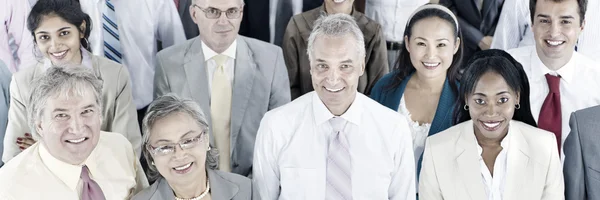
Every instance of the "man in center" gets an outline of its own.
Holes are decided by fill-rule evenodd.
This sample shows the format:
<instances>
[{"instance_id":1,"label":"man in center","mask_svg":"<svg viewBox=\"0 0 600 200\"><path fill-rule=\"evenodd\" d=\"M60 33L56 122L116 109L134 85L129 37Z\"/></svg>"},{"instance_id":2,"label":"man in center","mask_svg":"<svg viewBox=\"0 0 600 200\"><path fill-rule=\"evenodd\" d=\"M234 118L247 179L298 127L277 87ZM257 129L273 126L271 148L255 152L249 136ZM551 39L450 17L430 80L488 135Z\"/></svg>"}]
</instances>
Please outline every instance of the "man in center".
<instances>
[{"instance_id":1,"label":"man in center","mask_svg":"<svg viewBox=\"0 0 600 200\"><path fill-rule=\"evenodd\" d=\"M189 8L191 17L198 26L200 35L182 44L165 49L157 55L157 62L154 93L155 98L168 93L175 93L181 97L194 99L207 114L207 120L211 127L209 131L211 148L217 148L219 155L218 170L249 176L252 171L252 157L254 146L254 141L261 119L266 112L290 101L289 83L281 49L274 45L238 35L244 4L242 0L194 0Z\"/></svg>"},{"instance_id":2,"label":"man in center","mask_svg":"<svg viewBox=\"0 0 600 200\"><path fill-rule=\"evenodd\" d=\"M357 91L360 76L365 73L365 52L363 35L353 18L346 14L326 15L318 20L308 40L308 56L310 60L310 74L315 91L308 93L281 107L268 112L263 118L257 135L254 153L253 182L254 191L264 200L287 199L372 199L415 200L415 168L411 134L407 123L400 114L383 106Z\"/></svg>"}]
</instances>

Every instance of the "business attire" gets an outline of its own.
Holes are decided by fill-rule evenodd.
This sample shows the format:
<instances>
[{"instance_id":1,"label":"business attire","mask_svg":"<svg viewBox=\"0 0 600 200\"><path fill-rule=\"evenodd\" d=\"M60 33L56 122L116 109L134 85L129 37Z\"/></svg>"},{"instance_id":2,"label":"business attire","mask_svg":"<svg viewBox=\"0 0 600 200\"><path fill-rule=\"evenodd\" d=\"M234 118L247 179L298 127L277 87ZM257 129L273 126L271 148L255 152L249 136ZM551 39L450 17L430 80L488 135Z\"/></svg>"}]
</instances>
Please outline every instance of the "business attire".
<instances>
[{"instance_id":1,"label":"business attire","mask_svg":"<svg viewBox=\"0 0 600 200\"><path fill-rule=\"evenodd\" d=\"M481 158L482 151L475 137L473 120L469 120L428 138L425 148L419 188L419 199L426 200L484 200L494 200L498 199L523 200L539 199L548 200L564 200L564 186L561 165L554 136L548 132L517 121L510 120L508 133L502 142L502 150L496 159L492 176Z\"/></svg>"},{"instance_id":2,"label":"business attire","mask_svg":"<svg viewBox=\"0 0 600 200\"><path fill-rule=\"evenodd\" d=\"M312 81L310 73L310 65L307 53L308 38L313 28L315 22L320 16L325 14L324 6L294 16L287 26L282 46L286 65L288 69L292 100L313 90ZM351 15L356 21L358 26L363 33L366 51L365 64L365 74L359 78L358 91L366 95L370 94L371 89L375 84L379 78L388 73L387 58L387 52L385 48L385 42L382 33L381 26L376 22L368 18L362 13L353 10Z\"/></svg>"},{"instance_id":3,"label":"business attire","mask_svg":"<svg viewBox=\"0 0 600 200\"><path fill-rule=\"evenodd\" d=\"M419 125L419 123L412 120L404 100L404 92L409 80L414 74L414 72L405 78L398 87L390 89L387 88L389 84L393 81L397 72L393 72L386 75L377 82L372 91L371 96L372 99L387 107L400 113L405 117L411 129L414 155L416 166L416 172L417 178L421 168L422 154L425 147L425 141L427 137L435 134L453 126L452 119L454 102L456 102L457 96L450 86L449 80L445 81L438 103L434 118L431 124L427 124Z\"/></svg>"},{"instance_id":4,"label":"business attire","mask_svg":"<svg viewBox=\"0 0 600 200\"><path fill-rule=\"evenodd\" d=\"M570 122L571 132L565 141L564 146L565 157L564 162L565 195L567 200L579 200L583 199L592 200L600 200L600 173L600 147L597 142L600 141L600 134L597 133L600 128L597 122L600 120L600 106L593 107L577 111L571 114Z\"/></svg>"},{"instance_id":5,"label":"business attire","mask_svg":"<svg viewBox=\"0 0 600 200\"><path fill-rule=\"evenodd\" d=\"M99 79L103 80L102 95L103 106L102 111L102 121L101 130L106 131L119 133L125 136L131 143L137 156L141 156L141 146L142 140L139 127L137 124L137 116L131 93L131 87L129 79L129 74L125 68L118 64L105 58L91 55L87 51L82 50L83 59L82 64L85 67L89 67ZM10 85L11 101L9 112L9 119L6 134L4 140L4 149L2 160L6 162L22 152L16 142L18 137L23 137L25 133L32 133L28 124L29 119L27 115L27 109L30 105L30 97L32 90L32 82L44 75L47 69L51 67L50 61L46 58L43 63L39 63L35 66L26 69L15 74ZM34 140L39 141L41 137L37 134L32 134Z\"/></svg>"},{"instance_id":6,"label":"business attire","mask_svg":"<svg viewBox=\"0 0 600 200\"><path fill-rule=\"evenodd\" d=\"M492 44L492 48L507 50L530 45L535 45L535 41L531 27L531 22L529 6L529 1L519 0L506 0L494 36L494 40ZM599 61L600 47L596 44L600 43L600 11L600 1L587 1L587 10L585 18L585 27L579 37L576 49L578 52L594 60Z\"/></svg>"},{"instance_id":7,"label":"business attire","mask_svg":"<svg viewBox=\"0 0 600 200\"><path fill-rule=\"evenodd\" d=\"M12 73L14 73L25 67L31 66L35 62L35 58L33 54L33 38L30 31L27 30L26 23L30 10L30 6L28 1L0 0L0 5L4 5L0 9L0 18L2 26L0 26L0 60L4 62ZM13 56L9 41L9 37L12 37L16 48L17 59Z\"/></svg>"},{"instance_id":8,"label":"business attire","mask_svg":"<svg viewBox=\"0 0 600 200\"><path fill-rule=\"evenodd\" d=\"M8 120L8 112L10 96L9 91L9 86L12 74L8 69L6 65L0 60L0 141L5 141L4 140L5 133ZM0 142L0 155L2 154L4 147L3 143ZM0 168L4 164L1 160L0 162Z\"/></svg>"},{"instance_id":9,"label":"business attire","mask_svg":"<svg viewBox=\"0 0 600 200\"><path fill-rule=\"evenodd\" d=\"M230 109L230 118L218 120L227 120L229 130L229 148L221 148L220 152L231 152L227 154L220 154L220 169L229 169L235 173L246 176L250 175L252 171L252 155L254 148L254 142L260 121L265 113L270 110L290 102L289 83L280 47L243 36L238 36L234 43L222 55L228 56L224 69L226 75L231 86L230 106L225 104L226 109ZM175 93L182 97L189 98L197 102L205 113L209 124L214 124L212 118L216 113L211 112L211 107L219 104L221 102L211 102L211 96L222 95L224 91L211 91L218 66L213 57L219 55L207 46L197 37L184 43L161 51L157 56L157 67L155 77L155 97L170 93ZM210 130L211 145L216 146L215 136L221 137L221 135L214 135L214 125ZM230 162L226 167L222 161Z\"/></svg>"},{"instance_id":10,"label":"business attire","mask_svg":"<svg viewBox=\"0 0 600 200\"><path fill-rule=\"evenodd\" d=\"M213 200L250 200L252 196L251 180L246 177L239 175L216 170L207 170L210 187L210 195ZM165 178L160 178L149 187L134 196L131 200L171 200L176 198L172 189Z\"/></svg>"},{"instance_id":11,"label":"business attire","mask_svg":"<svg viewBox=\"0 0 600 200\"><path fill-rule=\"evenodd\" d=\"M402 48L403 48L402 44L404 39L404 32L410 16L416 9L425 4L429 3L429 0L367 0L366 3L365 14L368 18L372 19L381 25L386 43L389 71L391 72Z\"/></svg>"},{"instance_id":12,"label":"business attire","mask_svg":"<svg viewBox=\"0 0 600 200\"><path fill-rule=\"evenodd\" d=\"M110 0L111 5L117 18L114 22L118 27L117 33L118 43L122 51L118 52L124 55L120 62L130 71L134 104L138 110L147 106L153 99L153 80L157 50L156 41L161 41L163 49L175 44L184 42L186 39L182 26L180 17L174 4L171 0ZM103 25L108 26L104 21L103 16L108 15L106 0L79 0L83 11L90 16L95 27L100 27L92 29L89 39L93 55L110 57L111 53L106 50L105 43L111 38L103 33Z\"/></svg>"},{"instance_id":13,"label":"business attire","mask_svg":"<svg viewBox=\"0 0 600 200\"><path fill-rule=\"evenodd\" d=\"M529 46L520 48L514 49L508 51L515 59L523 65L524 70L527 74L530 86L530 93L531 111L534 118L538 124L543 106L546 98L551 90L546 74L553 76L560 76L558 87L560 94L560 114L561 137L557 137L561 142L558 147L562 151L561 147L570 132L569 121L570 114L574 111L598 105L600 105L600 90L591 90L588 88L600 88L600 80L596 77L600 77L600 67L596 62L575 51L570 61L564 66L556 71L552 71L542 63L538 56L535 46ZM561 154L561 158L564 158L564 154Z\"/></svg>"},{"instance_id":14,"label":"business attire","mask_svg":"<svg viewBox=\"0 0 600 200\"><path fill-rule=\"evenodd\" d=\"M481 50L478 45L482 38L486 36L494 36L494 35L504 0L440 0L440 4L445 6L452 10L456 15L458 19L460 28L463 35L464 53L464 58L468 60L471 58L474 53Z\"/></svg>"},{"instance_id":15,"label":"business attire","mask_svg":"<svg viewBox=\"0 0 600 200\"><path fill-rule=\"evenodd\" d=\"M293 16L309 10L311 10L320 6L323 4L323 0L269 0L270 8L269 18L270 38L270 42L281 47L286 28L290 20Z\"/></svg>"},{"instance_id":16,"label":"business attire","mask_svg":"<svg viewBox=\"0 0 600 200\"><path fill-rule=\"evenodd\" d=\"M362 94L357 93L353 102L346 112L340 116L334 116L323 103L316 92L310 92L283 106L267 113L262 120L257 136L254 155L253 189L263 200L284 199L331 199L329 188L344 186L352 188L341 194L353 199L390 199L415 200L415 166L408 124L401 115L381 105ZM335 141L346 143L346 159L339 157L336 164L346 160L345 164L335 165L327 162L336 160L332 157L337 151L333 149L338 146ZM333 120L341 120L346 126L337 126ZM335 171L334 166L346 167L351 169ZM343 184L334 180L347 180ZM346 176L338 176L343 171Z\"/></svg>"},{"instance_id":17,"label":"business attire","mask_svg":"<svg viewBox=\"0 0 600 200\"><path fill-rule=\"evenodd\" d=\"M130 144L121 134L100 131L99 142L84 163L80 165L71 165L53 157L41 142L36 143L13 159L0 169L0 199L6 200L29 199L53 199L80 200L84 188L83 172L88 171L85 175L90 176L99 186L106 199L128 199L136 193L149 185Z\"/></svg>"},{"instance_id":18,"label":"business attire","mask_svg":"<svg viewBox=\"0 0 600 200\"><path fill-rule=\"evenodd\" d=\"M190 10L190 6L192 6L192 4L193 0L178 0L180 4L176 4L176 7L179 14L184 32L187 39L190 39L195 37L199 35L199 30L198 26L193 20L191 16Z\"/></svg>"}]
</instances>

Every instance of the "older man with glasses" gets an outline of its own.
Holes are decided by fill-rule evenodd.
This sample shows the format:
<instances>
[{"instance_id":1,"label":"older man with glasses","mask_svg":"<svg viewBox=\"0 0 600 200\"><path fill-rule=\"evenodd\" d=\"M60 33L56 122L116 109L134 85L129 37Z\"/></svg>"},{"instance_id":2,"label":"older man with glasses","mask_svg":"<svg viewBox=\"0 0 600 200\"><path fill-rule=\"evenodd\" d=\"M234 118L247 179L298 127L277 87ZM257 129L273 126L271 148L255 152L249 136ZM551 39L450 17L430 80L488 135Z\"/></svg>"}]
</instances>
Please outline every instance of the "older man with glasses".
<instances>
[{"instance_id":1,"label":"older man with glasses","mask_svg":"<svg viewBox=\"0 0 600 200\"><path fill-rule=\"evenodd\" d=\"M238 35L239 29L243 14L243 0L194 0L189 12L200 31L200 35L182 44L165 49L157 55L157 67L154 81L155 85L154 93L156 97L172 92L184 98L190 98L199 104L202 110L206 111L208 124L212 127L210 131L210 145L218 149L219 155L218 170L249 176L252 171L252 157L254 146L254 141L260 121L266 112L290 101L289 83L281 49L275 45Z\"/></svg>"}]
</instances>

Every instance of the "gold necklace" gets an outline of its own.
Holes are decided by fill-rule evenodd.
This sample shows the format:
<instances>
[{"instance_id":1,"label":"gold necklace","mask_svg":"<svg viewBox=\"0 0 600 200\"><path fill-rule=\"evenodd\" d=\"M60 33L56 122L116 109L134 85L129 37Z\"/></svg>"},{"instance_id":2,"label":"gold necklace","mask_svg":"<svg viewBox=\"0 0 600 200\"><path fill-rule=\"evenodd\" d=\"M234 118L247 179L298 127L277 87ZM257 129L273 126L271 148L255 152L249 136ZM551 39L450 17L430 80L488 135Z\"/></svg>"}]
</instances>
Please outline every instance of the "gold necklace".
<instances>
[{"instance_id":1,"label":"gold necklace","mask_svg":"<svg viewBox=\"0 0 600 200\"><path fill-rule=\"evenodd\" d=\"M183 198L175 197L176 200L199 200L205 197L208 193L210 189L210 185L208 179L208 178L207 176L206 188L200 196L192 198L187 199Z\"/></svg>"}]
</instances>

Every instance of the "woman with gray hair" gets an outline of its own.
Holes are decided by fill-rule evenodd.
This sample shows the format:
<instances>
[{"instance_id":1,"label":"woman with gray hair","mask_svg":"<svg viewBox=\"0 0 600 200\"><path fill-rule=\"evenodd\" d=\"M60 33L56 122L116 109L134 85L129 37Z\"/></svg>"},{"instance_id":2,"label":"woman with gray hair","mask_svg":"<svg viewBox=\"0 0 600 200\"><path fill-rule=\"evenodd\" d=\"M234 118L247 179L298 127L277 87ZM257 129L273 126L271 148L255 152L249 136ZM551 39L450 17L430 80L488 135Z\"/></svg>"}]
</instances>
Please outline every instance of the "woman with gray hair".
<instances>
[{"instance_id":1,"label":"woman with gray hair","mask_svg":"<svg viewBox=\"0 0 600 200\"><path fill-rule=\"evenodd\" d=\"M232 200L251 199L251 180L241 175L214 170L217 166L217 154L215 149L211 150L209 142L208 123L200 107L194 101L180 98L172 94L168 94L158 98L149 105L147 113L143 120L142 125L144 134L143 139L143 155L147 160L149 168L148 176L155 181L152 185L133 197L133 200L169 200L176 199L207 200L211 199L218 200Z\"/></svg>"}]
</instances>

